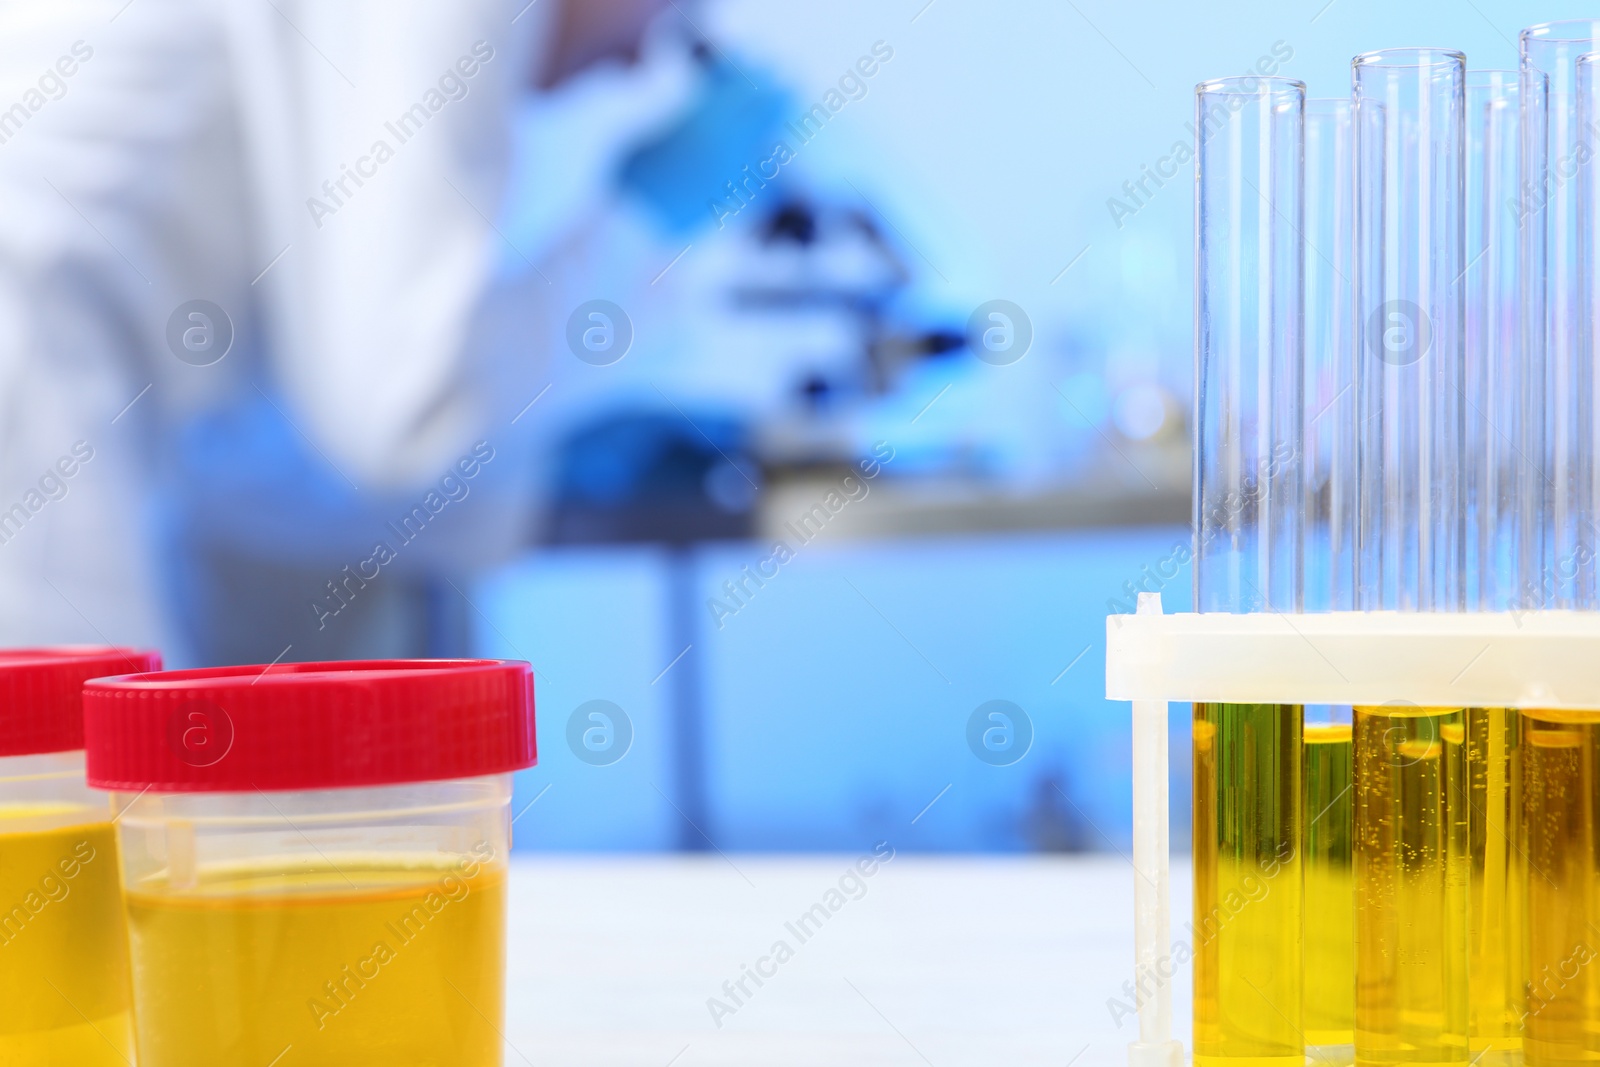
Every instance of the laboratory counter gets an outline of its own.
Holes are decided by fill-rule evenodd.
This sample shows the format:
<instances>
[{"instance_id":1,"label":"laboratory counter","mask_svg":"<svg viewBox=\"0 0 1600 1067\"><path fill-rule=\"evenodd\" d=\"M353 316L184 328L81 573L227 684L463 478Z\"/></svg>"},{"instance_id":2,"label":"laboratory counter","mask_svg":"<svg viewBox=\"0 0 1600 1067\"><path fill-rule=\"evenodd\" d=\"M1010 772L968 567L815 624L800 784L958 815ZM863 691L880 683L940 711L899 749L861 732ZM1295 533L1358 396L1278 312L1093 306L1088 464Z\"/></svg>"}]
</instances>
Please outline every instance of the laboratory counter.
<instances>
[{"instance_id":1,"label":"laboratory counter","mask_svg":"<svg viewBox=\"0 0 1600 1067\"><path fill-rule=\"evenodd\" d=\"M989 1067L1124 1065L1137 1025L1127 984L1132 976L1132 867L1116 854L1000 857L718 855L702 856L519 856L513 861L505 1062L586 1067L810 1066L831 1062ZM1174 865L1174 931L1182 931L1189 890L1188 867ZM1188 1003L1187 968L1177 976L1176 1003Z\"/></svg>"}]
</instances>

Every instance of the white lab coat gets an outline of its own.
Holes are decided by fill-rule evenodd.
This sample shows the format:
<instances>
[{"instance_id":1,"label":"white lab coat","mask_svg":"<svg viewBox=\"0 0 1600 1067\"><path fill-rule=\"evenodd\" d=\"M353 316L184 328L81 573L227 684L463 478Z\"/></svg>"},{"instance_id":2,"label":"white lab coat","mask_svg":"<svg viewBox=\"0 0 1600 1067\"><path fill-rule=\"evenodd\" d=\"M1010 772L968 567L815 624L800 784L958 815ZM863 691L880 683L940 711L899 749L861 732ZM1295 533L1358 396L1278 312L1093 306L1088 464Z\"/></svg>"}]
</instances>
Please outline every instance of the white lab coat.
<instances>
[{"instance_id":1,"label":"white lab coat","mask_svg":"<svg viewBox=\"0 0 1600 1067\"><path fill-rule=\"evenodd\" d=\"M346 482L381 497L438 480L506 402L473 339L473 323L499 251L494 219L504 189L508 116L551 5L495 0L16 0L0 4L0 645L69 641L159 642L164 638L149 505L160 477L161 431L229 393L266 381L289 422ZM167 344L167 322L178 305L198 298L220 305L234 324L235 349L213 367L178 360Z\"/></svg>"}]
</instances>

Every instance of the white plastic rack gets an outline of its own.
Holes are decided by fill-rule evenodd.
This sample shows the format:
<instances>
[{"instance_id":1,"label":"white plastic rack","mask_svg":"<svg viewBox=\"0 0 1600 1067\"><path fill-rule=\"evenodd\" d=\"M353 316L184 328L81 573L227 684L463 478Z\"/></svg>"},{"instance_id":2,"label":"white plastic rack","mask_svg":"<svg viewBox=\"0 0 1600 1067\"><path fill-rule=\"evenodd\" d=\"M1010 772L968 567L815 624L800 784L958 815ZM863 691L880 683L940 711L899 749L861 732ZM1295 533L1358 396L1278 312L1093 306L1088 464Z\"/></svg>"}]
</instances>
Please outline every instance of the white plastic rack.
<instances>
[{"instance_id":1,"label":"white plastic rack","mask_svg":"<svg viewBox=\"0 0 1600 1067\"><path fill-rule=\"evenodd\" d=\"M1168 763L1168 704L1183 702L1600 710L1600 612L1554 611L1458 614L1365 612L1310 614L1163 614L1159 593L1142 593L1135 613L1107 617L1107 699L1132 701L1133 716L1136 967L1139 974L1152 972L1170 945ZM1184 1061L1182 1045L1172 1039L1170 984L1158 982L1153 996L1139 1006L1140 1039L1130 1045L1130 1067L1179 1067Z\"/></svg>"}]
</instances>

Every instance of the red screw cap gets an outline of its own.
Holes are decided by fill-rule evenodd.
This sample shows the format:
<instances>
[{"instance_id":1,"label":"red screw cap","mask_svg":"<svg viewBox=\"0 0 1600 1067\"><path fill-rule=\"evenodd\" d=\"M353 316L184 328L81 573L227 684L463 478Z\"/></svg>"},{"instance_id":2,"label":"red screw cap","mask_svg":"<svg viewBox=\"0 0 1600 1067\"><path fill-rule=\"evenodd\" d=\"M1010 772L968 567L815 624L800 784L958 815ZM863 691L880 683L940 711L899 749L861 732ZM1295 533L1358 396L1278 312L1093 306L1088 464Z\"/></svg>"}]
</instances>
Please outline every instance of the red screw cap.
<instances>
[{"instance_id":1,"label":"red screw cap","mask_svg":"<svg viewBox=\"0 0 1600 1067\"><path fill-rule=\"evenodd\" d=\"M0 757L6 757L78 750L84 747L82 689L88 679L135 671L159 670L162 661L158 652L103 646L64 646L32 649L0 650Z\"/></svg>"},{"instance_id":2,"label":"red screw cap","mask_svg":"<svg viewBox=\"0 0 1600 1067\"><path fill-rule=\"evenodd\" d=\"M519 770L536 763L533 679L528 663L492 660L390 660L242 666L140 674L101 679L85 687L83 697L89 785L109 791L234 792L332 789L473 777Z\"/></svg>"}]
</instances>

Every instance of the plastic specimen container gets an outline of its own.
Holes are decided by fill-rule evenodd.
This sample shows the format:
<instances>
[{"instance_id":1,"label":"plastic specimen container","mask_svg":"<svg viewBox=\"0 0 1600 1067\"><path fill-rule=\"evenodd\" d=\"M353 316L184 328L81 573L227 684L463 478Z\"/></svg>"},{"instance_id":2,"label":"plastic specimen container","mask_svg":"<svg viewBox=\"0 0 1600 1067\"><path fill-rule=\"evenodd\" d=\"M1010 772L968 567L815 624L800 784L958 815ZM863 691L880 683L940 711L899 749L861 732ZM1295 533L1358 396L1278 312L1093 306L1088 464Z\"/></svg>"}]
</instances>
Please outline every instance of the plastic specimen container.
<instances>
[{"instance_id":1,"label":"plastic specimen container","mask_svg":"<svg viewBox=\"0 0 1600 1067\"><path fill-rule=\"evenodd\" d=\"M124 1066L131 1052L126 940L111 807L104 796L87 789L84 778L81 692L84 681L101 675L159 667L157 654L106 647L0 651L0 926L0 1063L71 1067Z\"/></svg>"},{"instance_id":2,"label":"plastic specimen container","mask_svg":"<svg viewBox=\"0 0 1600 1067\"><path fill-rule=\"evenodd\" d=\"M126 898L138 1058L143 1067L259 1067L276 1062L323 1066L367 1062L490 1067L501 1064L511 773L535 763L532 675L526 663L478 660L290 664L144 674L96 681L84 693L89 784L114 792Z\"/></svg>"}]
</instances>

